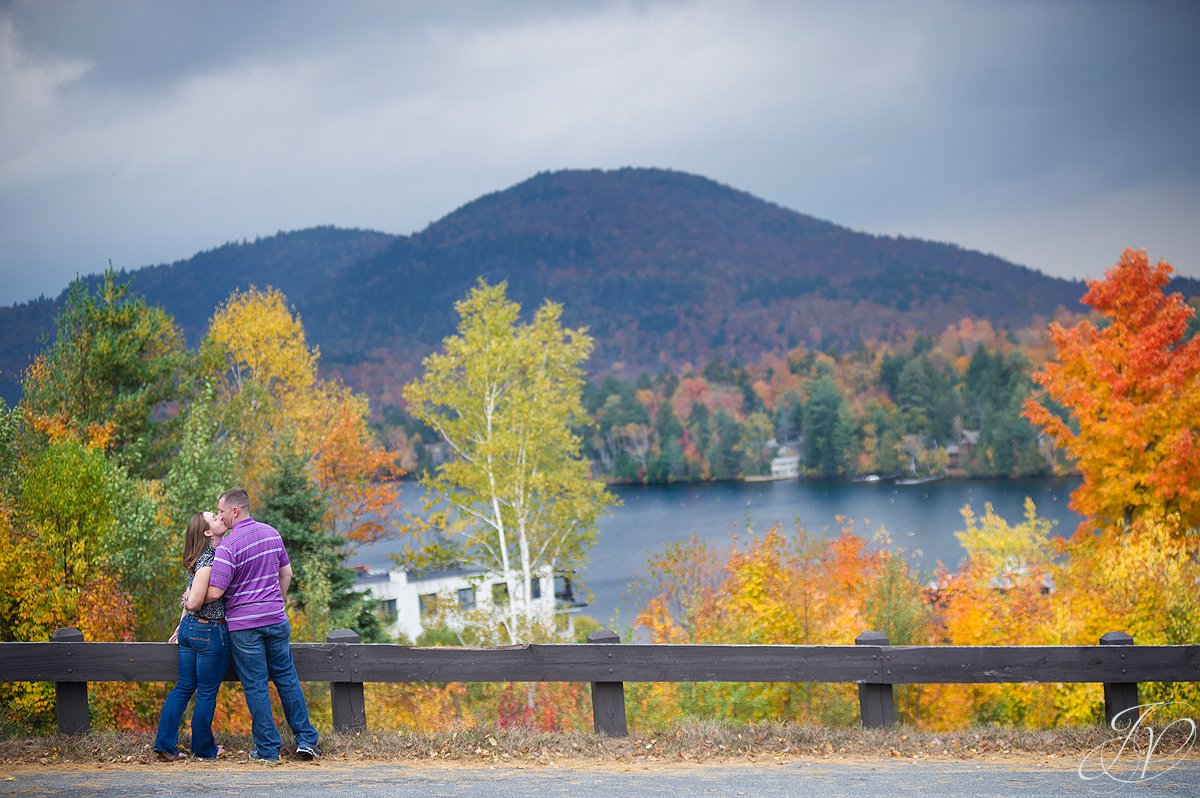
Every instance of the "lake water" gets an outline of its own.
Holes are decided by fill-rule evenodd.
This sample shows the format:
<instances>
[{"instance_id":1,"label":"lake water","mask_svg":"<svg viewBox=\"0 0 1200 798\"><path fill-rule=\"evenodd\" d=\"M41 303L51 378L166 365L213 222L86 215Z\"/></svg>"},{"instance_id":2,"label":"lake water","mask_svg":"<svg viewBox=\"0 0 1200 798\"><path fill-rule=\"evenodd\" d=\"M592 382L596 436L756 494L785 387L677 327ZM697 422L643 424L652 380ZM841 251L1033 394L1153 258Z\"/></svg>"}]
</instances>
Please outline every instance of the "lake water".
<instances>
[{"instance_id":1,"label":"lake water","mask_svg":"<svg viewBox=\"0 0 1200 798\"><path fill-rule=\"evenodd\" d=\"M837 520L840 515L853 523L855 531L869 538L885 527L894 545L912 556L920 571L930 575L939 561L955 567L964 553L954 533L963 529L961 507L969 504L978 516L989 502L1000 516L1014 524L1023 517L1025 496L1033 498L1040 517L1056 522L1055 534L1072 535L1081 518L1068 508L1069 495L1080 482L1075 477L1015 480L943 480L917 485L903 486L887 481L864 483L835 480L794 480L754 483L732 482L661 486L620 487L614 491L624 503L599 522L596 542L579 578L591 593L590 606L582 611L602 622L622 627L631 623L637 611L627 594L628 582L644 572L648 556L669 542L694 536L720 544L749 527L760 533L777 521L790 530L798 523L811 532L836 533L841 527ZM389 556L402 547L398 542L388 541L361 548L350 563L379 569L390 567ZM416 484L405 485L397 512L415 512L420 508L422 491Z\"/></svg>"}]
</instances>

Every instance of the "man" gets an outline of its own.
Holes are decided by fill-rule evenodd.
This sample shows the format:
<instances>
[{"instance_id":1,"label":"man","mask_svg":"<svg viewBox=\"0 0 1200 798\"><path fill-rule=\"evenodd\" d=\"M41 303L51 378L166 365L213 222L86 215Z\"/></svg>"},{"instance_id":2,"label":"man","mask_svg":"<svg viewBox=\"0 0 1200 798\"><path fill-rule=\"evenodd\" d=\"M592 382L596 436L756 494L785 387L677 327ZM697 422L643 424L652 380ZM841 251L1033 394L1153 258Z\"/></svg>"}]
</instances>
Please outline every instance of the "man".
<instances>
[{"instance_id":1,"label":"man","mask_svg":"<svg viewBox=\"0 0 1200 798\"><path fill-rule=\"evenodd\" d=\"M246 490L234 487L220 494L217 514L229 530L217 549L206 598L209 602L224 595L227 626L235 664L251 716L254 745L250 759L277 763L282 742L272 712L267 679L274 682L287 720L295 738L297 756L310 761L319 757L318 734L309 719L307 707L290 651L291 629L283 602L293 574L290 561L279 533L272 527L250 517L250 502Z\"/></svg>"}]
</instances>

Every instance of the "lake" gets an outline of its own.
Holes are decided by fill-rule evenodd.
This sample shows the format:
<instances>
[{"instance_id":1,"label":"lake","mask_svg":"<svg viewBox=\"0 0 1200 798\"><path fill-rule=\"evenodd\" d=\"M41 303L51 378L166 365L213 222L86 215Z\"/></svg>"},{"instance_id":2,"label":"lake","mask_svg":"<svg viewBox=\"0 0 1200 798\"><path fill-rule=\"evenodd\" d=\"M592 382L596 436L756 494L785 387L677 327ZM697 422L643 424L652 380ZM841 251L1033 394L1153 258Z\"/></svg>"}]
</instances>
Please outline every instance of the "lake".
<instances>
[{"instance_id":1,"label":"lake","mask_svg":"<svg viewBox=\"0 0 1200 798\"><path fill-rule=\"evenodd\" d=\"M790 530L798 523L811 532L835 533L841 528L836 518L843 515L860 535L870 538L881 528L888 530L893 546L911 554L922 573L931 574L939 561L954 567L964 553L954 533L963 529L961 508L967 504L980 516L987 502L1011 524L1022 519L1025 496L1033 497L1040 517L1056 522L1055 534L1072 535L1081 518L1068 508L1070 494L1080 483L1076 477L1011 480L947 480L904 486L888 481L866 483L837 480L793 480L753 483L731 482L682 485L624 486L613 490L624 503L599 522L597 541L579 577L591 594L590 605L583 612L618 628L630 624L638 609L628 604L627 587L630 580L644 572L649 553L661 550L666 543L694 535L718 544L749 527L760 533L777 521ZM390 567L389 555L402 547L393 540L362 547L349 562L378 569ZM416 484L405 484L397 512L414 512L420 508L423 492Z\"/></svg>"}]
</instances>

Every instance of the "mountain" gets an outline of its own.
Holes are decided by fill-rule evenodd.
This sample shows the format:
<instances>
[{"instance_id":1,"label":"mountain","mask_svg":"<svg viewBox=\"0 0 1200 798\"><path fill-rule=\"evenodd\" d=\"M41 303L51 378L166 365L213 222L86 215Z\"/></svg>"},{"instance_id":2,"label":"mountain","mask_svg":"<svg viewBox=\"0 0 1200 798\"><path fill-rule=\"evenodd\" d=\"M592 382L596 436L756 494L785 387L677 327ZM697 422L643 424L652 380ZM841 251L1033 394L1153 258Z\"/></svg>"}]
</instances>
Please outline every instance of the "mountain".
<instances>
[{"instance_id":1,"label":"mountain","mask_svg":"<svg viewBox=\"0 0 1200 798\"><path fill-rule=\"evenodd\" d=\"M292 300L308 295L314 285L334 277L352 264L381 250L394 240L394 236L372 231L342 229L325 226L261 238L249 243L230 243L198 254L184 261L119 273L122 280L133 278L133 290L152 304L161 306L176 319L191 343L195 344L206 329L213 310L233 292L253 286L277 288ZM98 275L85 280L91 289L101 281Z\"/></svg>"},{"instance_id":2,"label":"mountain","mask_svg":"<svg viewBox=\"0 0 1200 798\"><path fill-rule=\"evenodd\" d=\"M418 360L454 328L453 304L478 277L509 281L510 295L529 310L547 297L564 304L566 324L587 326L598 344L591 368L599 372L618 362L635 369L656 368L664 361L702 363L715 353L755 359L762 351L853 346L859 338L897 336L910 329L934 334L967 315L1005 326L1022 326L1053 314L1058 306L1077 307L1083 283L1053 278L995 257L944 244L861 233L786 209L699 176L660 170L545 172L506 190L481 197L412 236L396 239L385 249L319 285L300 304L324 355L341 362L371 394L385 390L385 381L410 378Z\"/></svg>"},{"instance_id":3,"label":"mountain","mask_svg":"<svg viewBox=\"0 0 1200 798\"><path fill-rule=\"evenodd\" d=\"M398 386L416 374L421 359L455 328L454 306L480 275L490 281L508 280L511 296L529 312L547 297L563 304L566 324L587 326L598 344L589 369L598 374L622 364L629 370L657 369L664 363L703 363L714 354L752 359L764 352L803 345L811 348L852 347L859 339L899 336L910 330L933 334L966 316L987 319L999 327L1021 327L1049 317L1060 307L1077 310L1084 283L1054 278L996 257L942 243L862 233L778 206L700 176L655 169L544 172L508 189L480 197L410 237L324 227L226 245L179 262L135 270L133 290L172 313L194 344L215 308L231 291L251 285L279 287L299 309L311 342L322 347L322 365L384 403L398 402ZM59 298L0 309L0 389L8 402L16 399L16 378L43 335L52 333L51 320ZM1178 287L1194 295L1197 281L1181 280Z\"/></svg>"},{"instance_id":4,"label":"mountain","mask_svg":"<svg viewBox=\"0 0 1200 798\"><path fill-rule=\"evenodd\" d=\"M371 231L319 227L296 232L282 233L250 242L228 243L181 261L119 272L121 282L132 279L132 291L168 311L182 328L190 344L197 344L216 307L234 291L252 286L278 288L291 299L306 295L314 284L379 251L393 240L393 236ZM42 298L0 310L0 395L11 404L20 397L20 375L44 341L53 337L55 312L66 295L66 289L55 299ZM103 278L97 274L82 279L87 288L94 289Z\"/></svg>"}]
</instances>

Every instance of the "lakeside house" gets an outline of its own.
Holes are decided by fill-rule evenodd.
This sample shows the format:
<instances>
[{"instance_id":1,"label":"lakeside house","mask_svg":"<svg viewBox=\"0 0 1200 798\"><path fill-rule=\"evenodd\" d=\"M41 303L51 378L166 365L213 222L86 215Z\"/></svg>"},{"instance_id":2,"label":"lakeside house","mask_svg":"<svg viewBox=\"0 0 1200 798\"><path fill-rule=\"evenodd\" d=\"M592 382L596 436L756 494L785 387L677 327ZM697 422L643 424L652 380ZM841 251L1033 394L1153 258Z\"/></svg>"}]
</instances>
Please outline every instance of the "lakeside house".
<instances>
[{"instance_id":1,"label":"lakeside house","mask_svg":"<svg viewBox=\"0 0 1200 798\"><path fill-rule=\"evenodd\" d=\"M379 570L360 568L355 588L367 592L379 602L390 635L403 635L413 642L426 628L426 623L437 605L458 610L447 615L450 624L454 626L455 616L506 605L509 587L502 575L479 568L456 568L416 572L403 569ZM550 624L561 616L569 633L573 633L574 617L586 604L575 599L569 576L554 574L550 566L545 566L532 578L531 603L538 620Z\"/></svg>"},{"instance_id":2,"label":"lakeside house","mask_svg":"<svg viewBox=\"0 0 1200 798\"><path fill-rule=\"evenodd\" d=\"M974 451L978 445L978 441L981 434L979 430L962 430L959 435L957 441L946 447L947 459L947 469L953 471L961 470L970 462L974 455Z\"/></svg>"},{"instance_id":3,"label":"lakeside house","mask_svg":"<svg viewBox=\"0 0 1200 798\"><path fill-rule=\"evenodd\" d=\"M771 461L771 476L775 479L785 479L796 478L800 477L801 459L799 451L788 445L784 445L777 450L776 455Z\"/></svg>"}]
</instances>

